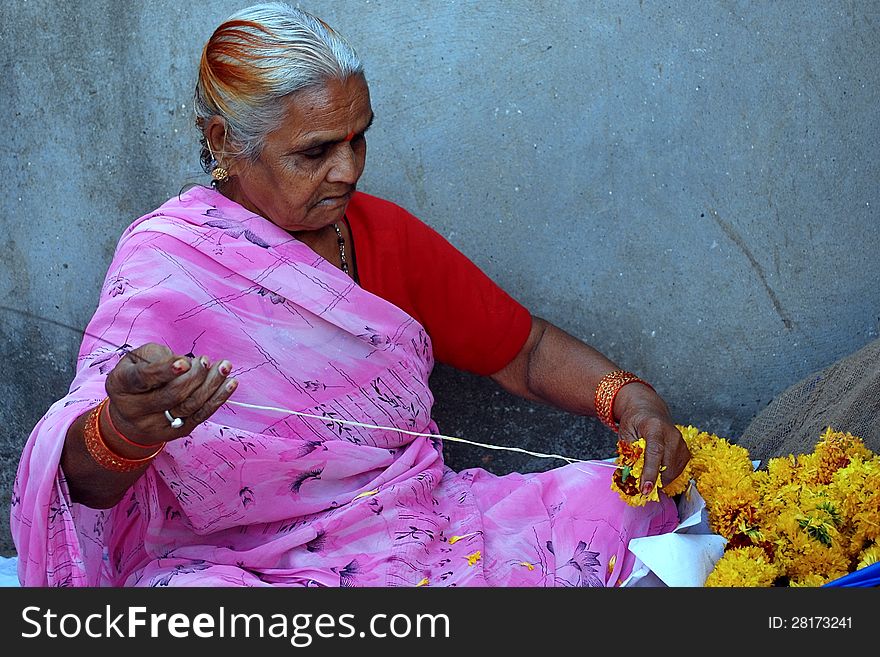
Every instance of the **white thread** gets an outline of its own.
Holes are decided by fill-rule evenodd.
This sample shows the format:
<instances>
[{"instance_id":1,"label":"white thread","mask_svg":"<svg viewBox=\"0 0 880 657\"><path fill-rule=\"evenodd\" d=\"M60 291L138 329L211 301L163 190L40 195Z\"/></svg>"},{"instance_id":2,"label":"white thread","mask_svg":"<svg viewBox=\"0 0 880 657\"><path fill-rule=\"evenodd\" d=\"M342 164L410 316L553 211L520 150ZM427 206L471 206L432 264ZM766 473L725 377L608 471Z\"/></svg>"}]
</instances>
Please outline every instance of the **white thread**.
<instances>
[{"instance_id":1,"label":"white thread","mask_svg":"<svg viewBox=\"0 0 880 657\"><path fill-rule=\"evenodd\" d=\"M392 427L387 427L356 422L309 414L288 409L256 405L228 400L226 404L255 409L272 411L312 418L324 421L331 421L354 426L398 432L419 437L437 438L454 442L458 442L488 449L507 451L522 453L540 458L555 458L571 463L588 461L581 459L577 459L554 454L545 454L514 447L506 447L480 443L456 437L439 434L428 434L410 431ZM125 353L136 357L141 360L147 360L142 357L132 354L130 350L119 346L99 336L52 319L0 304L0 310L10 311L26 317L32 318L47 322L60 327L80 333L111 345L118 349L124 349ZM616 469L620 467L611 463L593 460L592 463Z\"/></svg>"},{"instance_id":2,"label":"white thread","mask_svg":"<svg viewBox=\"0 0 880 657\"><path fill-rule=\"evenodd\" d=\"M332 422L365 428L392 431L418 437L436 438L447 441L463 443L488 449L517 452L540 458L555 458L571 463L588 461L582 459L578 459L555 454L547 454L531 451L516 447L499 446L471 441L461 438L439 434L428 434L392 427L369 424L300 412L289 409L238 402L227 400L226 404L259 410L271 411ZM595 463L617 468L616 465L595 460Z\"/></svg>"}]
</instances>

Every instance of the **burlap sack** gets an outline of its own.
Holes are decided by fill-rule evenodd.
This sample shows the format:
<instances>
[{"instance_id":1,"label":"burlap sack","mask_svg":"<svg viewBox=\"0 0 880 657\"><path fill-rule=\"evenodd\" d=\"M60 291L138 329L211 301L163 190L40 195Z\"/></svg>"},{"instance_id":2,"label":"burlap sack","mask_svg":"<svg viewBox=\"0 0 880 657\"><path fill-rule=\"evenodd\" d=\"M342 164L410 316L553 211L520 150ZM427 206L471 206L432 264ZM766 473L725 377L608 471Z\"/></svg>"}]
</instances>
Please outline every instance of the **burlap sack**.
<instances>
[{"instance_id":1,"label":"burlap sack","mask_svg":"<svg viewBox=\"0 0 880 657\"><path fill-rule=\"evenodd\" d=\"M778 396L753 419L737 443L748 450L751 457L765 461L770 458L795 454L812 452L822 432L829 426L839 431L848 432L863 439L867 447L880 455L880 339L876 339L850 356L844 358L794 384Z\"/></svg>"}]
</instances>

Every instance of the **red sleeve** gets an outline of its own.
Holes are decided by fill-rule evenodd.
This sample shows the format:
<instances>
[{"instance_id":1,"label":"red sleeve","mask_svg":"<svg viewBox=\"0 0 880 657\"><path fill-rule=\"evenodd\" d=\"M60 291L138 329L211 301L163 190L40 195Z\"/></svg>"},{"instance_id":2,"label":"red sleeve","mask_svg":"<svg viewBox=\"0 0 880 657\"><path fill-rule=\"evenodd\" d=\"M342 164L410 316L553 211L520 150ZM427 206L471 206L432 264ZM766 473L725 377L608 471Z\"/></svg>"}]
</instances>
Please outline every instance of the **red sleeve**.
<instances>
[{"instance_id":1,"label":"red sleeve","mask_svg":"<svg viewBox=\"0 0 880 657\"><path fill-rule=\"evenodd\" d=\"M363 193L355 193L346 212L353 239L355 262L360 283L367 290L396 305L422 324L432 340L435 359L460 369L483 375L493 374L511 362L525 343L531 328L531 314L437 232L397 205Z\"/></svg>"}]
</instances>

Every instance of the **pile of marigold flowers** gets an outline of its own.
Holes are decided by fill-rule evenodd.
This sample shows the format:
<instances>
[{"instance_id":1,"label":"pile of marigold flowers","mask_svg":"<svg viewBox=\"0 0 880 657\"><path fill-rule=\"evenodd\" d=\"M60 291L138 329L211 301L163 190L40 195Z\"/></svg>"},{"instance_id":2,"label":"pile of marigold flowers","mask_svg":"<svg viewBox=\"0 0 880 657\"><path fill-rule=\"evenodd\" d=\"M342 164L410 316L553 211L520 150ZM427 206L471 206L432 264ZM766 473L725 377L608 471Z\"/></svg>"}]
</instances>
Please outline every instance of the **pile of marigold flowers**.
<instances>
[{"instance_id":1,"label":"pile of marigold flowers","mask_svg":"<svg viewBox=\"0 0 880 657\"><path fill-rule=\"evenodd\" d=\"M828 428L820 437L812 453L771 459L756 471L746 450L724 439L689 426L678 426L693 456L684 472L669 484L662 483L662 472L650 497L639 494L638 481L643 463L644 439L630 444L619 441L617 467L611 485L632 506L658 499L659 487L670 497L684 492L691 479L705 501L711 530L728 540L723 554L704 584L709 587L819 586L880 560L880 457L871 452L858 437Z\"/></svg>"}]
</instances>

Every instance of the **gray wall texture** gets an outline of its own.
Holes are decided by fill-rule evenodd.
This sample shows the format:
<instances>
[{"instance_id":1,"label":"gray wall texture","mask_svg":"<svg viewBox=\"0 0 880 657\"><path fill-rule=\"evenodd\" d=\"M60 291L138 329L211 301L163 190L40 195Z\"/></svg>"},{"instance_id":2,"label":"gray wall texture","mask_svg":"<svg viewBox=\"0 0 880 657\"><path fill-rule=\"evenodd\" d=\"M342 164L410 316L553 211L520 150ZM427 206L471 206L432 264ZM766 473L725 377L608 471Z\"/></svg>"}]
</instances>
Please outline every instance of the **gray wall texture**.
<instances>
[{"instance_id":1,"label":"gray wall texture","mask_svg":"<svg viewBox=\"0 0 880 657\"><path fill-rule=\"evenodd\" d=\"M789 384L869 342L880 330L880 270L877 266L880 163L880 3L865 1L547 1L418 2L318 0L302 5L344 33L365 58L376 116L362 189L400 203L437 229L536 314L549 319L652 382L669 403L675 419L735 440L753 415ZM0 6L0 110L4 127L0 197L3 304L82 328L95 308L99 288L121 230L190 182L208 182L200 171L190 96L201 46L220 21L247 3L224 1L178 2L4 0ZM613 456L614 436L597 423L511 398L489 381L439 367L433 377L440 431L474 440L589 458ZM54 324L0 311L5 386L0 403L0 550L9 555L8 502L20 451L33 425L71 381L79 336ZM455 468L478 465L497 473L546 469L560 463L447 444L448 461Z\"/></svg>"}]
</instances>

